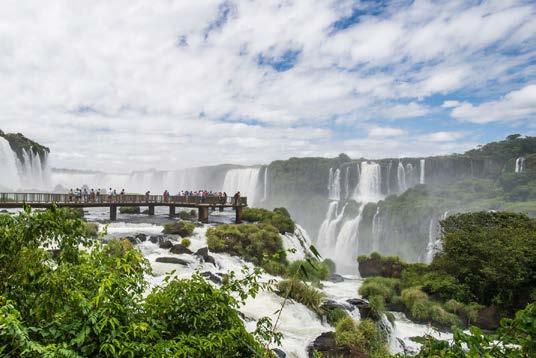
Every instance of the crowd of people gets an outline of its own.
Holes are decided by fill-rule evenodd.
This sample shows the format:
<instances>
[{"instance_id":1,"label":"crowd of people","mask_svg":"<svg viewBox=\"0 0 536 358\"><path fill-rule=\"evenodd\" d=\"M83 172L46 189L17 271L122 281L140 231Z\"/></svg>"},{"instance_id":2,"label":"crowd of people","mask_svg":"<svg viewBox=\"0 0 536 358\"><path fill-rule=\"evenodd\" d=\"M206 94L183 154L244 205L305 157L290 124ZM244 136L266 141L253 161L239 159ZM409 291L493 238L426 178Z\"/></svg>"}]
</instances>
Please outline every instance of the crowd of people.
<instances>
[{"instance_id":1,"label":"crowd of people","mask_svg":"<svg viewBox=\"0 0 536 358\"><path fill-rule=\"evenodd\" d=\"M70 189L68 193L68 202L91 203L100 203L104 202L115 203L127 202L132 197L128 197L123 188L119 193L116 189L109 188L109 190L101 189L83 188ZM228 203L228 196L226 192L222 191L218 192L214 191L202 190L190 191L192 190L179 190L176 196L172 196L168 190L164 190L162 197L164 202L179 202L183 200L190 202L194 200L201 203L208 202L207 198L218 198L217 203L224 204ZM232 198L231 204L239 203L241 195L238 190ZM155 200L150 191L145 191L145 201L150 202ZM137 199L139 196L135 195ZM214 200L209 201L214 202Z\"/></svg>"}]
</instances>

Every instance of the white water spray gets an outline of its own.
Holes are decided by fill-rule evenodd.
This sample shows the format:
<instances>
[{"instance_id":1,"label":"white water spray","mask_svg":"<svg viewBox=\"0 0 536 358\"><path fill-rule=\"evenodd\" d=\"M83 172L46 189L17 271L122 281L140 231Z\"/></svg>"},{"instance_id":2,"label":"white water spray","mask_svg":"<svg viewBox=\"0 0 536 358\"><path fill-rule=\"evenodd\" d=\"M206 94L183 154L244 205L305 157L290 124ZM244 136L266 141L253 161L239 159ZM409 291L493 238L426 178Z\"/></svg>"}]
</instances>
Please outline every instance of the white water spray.
<instances>
[{"instance_id":1,"label":"white water spray","mask_svg":"<svg viewBox=\"0 0 536 358\"><path fill-rule=\"evenodd\" d=\"M19 172L17 166L18 159L15 153L11 148L7 140L0 136L0 167L2 171L2 175L0 177L0 186L9 189L14 190L18 189L20 185L20 181Z\"/></svg>"},{"instance_id":2,"label":"white water spray","mask_svg":"<svg viewBox=\"0 0 536 358\"><path fill-rule=\"evenodd\" d=\"M378 205L376 212L373 217L372 222L372 234L373 238L372 245L372 252L378 252L379 248L379 241L381 229L381 223L380 208Z\"/></svg>"},{"instance_id":3,"label":"white water spray","mask_svg":"<svg viewBox=\"0 0 536 358\"><path fill-rule=\"evenodd\" d=\"M265 169L264 174L264 184L263 197L262 201L264 202L267 200L268 196L268 165Z\"/></svg>"},{"instance_id":4,"label":"white water spray","mask_svg":"<svg viewBox=\"0 0 536 358\"><path fill-rule=\"evenodd\" d=\"M419 183L421 184L425 184L425 159L420 159L420 179Z\"/></svg>"},{"instance_id":5,"label":"white water spray","mask_svg":"<svg viewBox=\"0 0 536 358\"><path fill-rule=\"evenodd\" d=\"M222 191L227 192L228 195L233 195L239 190L242 196L248 196L249 205L253 205L256 201L257 187L260 168L242 168L240 169L231 169L226 173L222 189Z\"/></svg>"},{"instance_id":6,"label":"white water spray","mask_svg":"<svg viewBox=\"0 0 536 358\"><path fill-rule=\"evenodd\" d=\"M329 172L328 185L328 195L330 200L340 200L340 169L333 170L333 168L330 168Z\"/></svg>"},{"instance_id":7,"label":"white water spray","mask_svg":"<svg viewBox=\"0 0 536 358\"><path fill-rule=\"evenodd\" d=\"M516 159L515 166L515 173L520 173L524 171L524 165L525 159L524 157L520 157Z\"/></svg>"},{"instance_id":8,"label":"white water spray","mask_svg":"<svg viewBox=\"0 0 536 358\"><path fill-rule=\"evenodd\" d=\"M406 175L404 166L401 161L398 163L397 172L397 177L398 181L399 191L401 193L407 190L406 179Z\"/></svg>"}]
</instances>

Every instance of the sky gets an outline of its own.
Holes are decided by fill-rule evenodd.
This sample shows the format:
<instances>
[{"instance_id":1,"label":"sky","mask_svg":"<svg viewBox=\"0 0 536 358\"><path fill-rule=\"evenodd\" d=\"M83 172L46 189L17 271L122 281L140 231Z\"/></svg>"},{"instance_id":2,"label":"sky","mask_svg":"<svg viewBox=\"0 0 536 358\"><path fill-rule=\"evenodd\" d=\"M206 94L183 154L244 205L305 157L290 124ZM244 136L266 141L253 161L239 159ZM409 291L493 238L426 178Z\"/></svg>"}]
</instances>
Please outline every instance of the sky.
<instances>
[{"instance_id":1,"label":"sky","mask_svg":"<svg viewBox=\"0 0 536 358\"><path fill-rule=\"evenodd\" d=\"M464 151L478 145L515 133L536 135L536 3L532 1L459 1L235 0L157 1L135 0L94 1L78 0L50 1L2 0L0 9L0 130L22 133L51 149L51 167L122 172L152 168L171 169L226 163L253 165L291 157L314 156L332 157L344 152L353 158L424 156Z\"/></svg>"}]
</instances>

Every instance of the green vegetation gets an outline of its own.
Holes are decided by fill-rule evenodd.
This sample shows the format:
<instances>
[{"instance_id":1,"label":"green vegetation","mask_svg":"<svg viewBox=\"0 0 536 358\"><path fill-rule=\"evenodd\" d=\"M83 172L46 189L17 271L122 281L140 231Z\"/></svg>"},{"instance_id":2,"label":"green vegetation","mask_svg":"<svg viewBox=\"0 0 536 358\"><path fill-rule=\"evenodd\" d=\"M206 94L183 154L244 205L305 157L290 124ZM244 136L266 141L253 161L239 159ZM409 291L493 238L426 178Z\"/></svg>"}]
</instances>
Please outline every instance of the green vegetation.
<instances>
[{"instance_id":1,"label":"green vegetation","mask_svg":"<svg viewBox=\"0 0 536 358\"><path fill-rule=\"evenodd\" d=\"M341 308L337 308L327 311L326 316L327 322L334 327L337 326L338 322L345 318L350 317L348 312L345 310Z\"/></svg>"},{"instance_id":2,"label":"green vegetation","mask_svg":"<svg viewBox=\"0 0 536 358\"><path fill-rule=\"evenodd\" d=\"M178 235L182 237L186 237L191 236L195 228L194 224L188 221L181 220L174 222L165 224L164 226L163 233L166 234L174 234Z\"/></svg>"},{"instance_id":3,"label":"green vegetation","mask_svg":"<svg viewBox=\"0 0 536 358\"><path fill-rule=\"evenodd\" d=\"M372 357L389 357L387 346L387 339L374 321L367 319L363 320L357 324L349 315L339 321L336 327L336 332L335 332L337 344L348 348L352 356L360 356L364 355Z\"/></svg>"},{"instance_id":4,"label":"green vegetation","mask_svg":"<svg viewBox=\"0 0 536 358\"><path fill-rule=\"evenodd\" d=\"M286 271L287 261L281 238L277 229L270 224L244 224L238 225L226 224L207 229L207 243L210 250L214 252L225 252L233 255L237 255L263 268L269 273L276 275L283 275Z\"/></svg>"},{"instance_id":5,"label":"green vegetation","mask_svg":"<svg viewBox=\"0 0 536 358\"><path fill-rule=\"evenodd\" d=\"M177 215L181 220L190 220L193 218L195 218L196 214L195 210L193 210L193 215L192 213L185 210L181 210Z\"/></svg>"},{"instance_id":6,"label":"green vegetation","mask_svg":"<svg viewBox=\"0 0 536 358\"><path fill-rule=\"evenodd\" d=\"M299 280L295 279L290 279L288 280L283 280L278 283L278 289L283 297L287 297L296 301L306 306L311 310L315 312L319 315L323 313L321 309L321 302L325 295L320 291L314 288Z\"/></svg>"},{"instance_id":7,"label":"green vegetation","mask_svg":"<svg viewBox=\"0 0 536 358\"><path fill-rule=\"evenodd\" d=\"M191 241L187 238L183 238L181 241L181 245L187 248L191 245Z\"/></svg>"},{"instance_id":8,"label":"green vegetation","mask_svg":"<svg viewBox=\"0 0 536 358\"><path fill-rule=\"evenodd\" d=\"M308 281L317 284L322 280L328 280L332 273L330 263L325 261L320 261L313 259L307 259L305 260L297 260L290 263L287 270L287 276L291 277L295 277L300 279L304 281Z\"/></svg>"},{"instance_id":9,"label":"green vegetation","mask_svg":"<svg viewBox=\"0 0 536 358\"><path fill-rule=\"evenodd\" d=\"M50 151L49 148L43 146L38 143L31 140L26 137L20 133L5 133L0 130L0 136L6 139L9 143L11 148L17 155L18 159L22 162L24 162L24 151L31 151L35 154L38 154L42 161Z\"/></svg>"},{"instance_id":10,"label":"green vegetation","mask_svg":"<svg viewBox=\"0 0 536 358\"><path fill-rule=\"evenodd\" d=\"M534 338L536 335L536 304L533 303L528 305L525 309L517 312L514 319L503 319L500 326L494 334L485 334L479 329L471 326L469 334L459 329L454 329L454 338L452 342L439 340L429 336L417 339L423 345L416 357L422 358L435 357L457 358L468 357L488 357L492 358L513 357L523 358L536 356L536 342Z\"/></svg>"},{"instance_id":11,"label":"green vegetation","mask_svg":"<svg viewBox=\"0 0 536 358\"><path fill-rule=\"evenodd\" d=\"M377 254L359 257L360 269L373 267L376 273L387 277L378 276L367 278L359 290L361 295L376 303L379 308L383 302L389 307L406 311L412 319L424 322L431 322L442 327L456 326L477 322L481 311L486 307L495 307L503 317L512 315L536 297L536 219L531 219L522 214L495 212L477 212L450 216L441 223L443 234L443 249L434 259L430 266L419 264L408 264L391 257L381 257Z\"/></svg>"},{"instance_id":12,"label":"green vegetation","mask_svg":"<svg viewBox=\"0 0 536 358\"><path fill-rule=\"evenodd\" d=\"M260 208L253 208L245 207L242 211L242 219L249 222L258 222L271 225L277 228L281 234L289 233L293 233L295 229L295 225L291 218L290 214L288 212L285 208L276 208L272 211Z\"/></svg>"},{"instance_id":13,"label":"green vegetation","mask_svg":"<svg viewBox=\"0 0 536 358\"><path fill-rule=\"evenodd\" d=\"M149 263L130 242L114 240L106 245L85 236L85 227L80 219L72 219L68 210L55 208L41 212L32 212L28 209L17 215L0 215L0 356L27 357L195 357L222 356L249 357L269 354L245 328L236 311L240 301L233 297L239 296L243 300L258 289L250 274L243 280L231 279L218 290L197 275L187 280L168 277L165 281L166 287L157 287L144 298L147 284L144 278L150 271ZM54 243L60 252L53 256L45 248Z\"/></svg>"},{"instance_id":14,"label":"green vegetation","mask_svg":"<svg viewBox=\"0 0 536 358\"><path fill-rule=\"evenodd\" d=\"M363 255L358 257L358 262L360 266L360 270L362 277L377 276L391 277L395 277L400 278L402 271L406 268L407 264L401 261L399 257L395 256L382 256L374 251L370 256Z\"/></svg>"},{"instance_id":15,"label":"green vegetation","mask_svg":"<svg viewBox=\"0 0 536 358\"><path fill-rule=\"evenodd\" d=\"M122 206L119 208L119 212L122 214L140 214L141 211L139 206Z\"/></svg>"},{"instance_id":16,"label":"green vegetation","mask_svg":"<svg viewBox=\"0 0 536 358\"><path fill-rule=\"evenodd\" d=\"M87 236L95 238L98 236L98 224L93 222L85 222L86 234Z\"/></svg>"}]
</instances>

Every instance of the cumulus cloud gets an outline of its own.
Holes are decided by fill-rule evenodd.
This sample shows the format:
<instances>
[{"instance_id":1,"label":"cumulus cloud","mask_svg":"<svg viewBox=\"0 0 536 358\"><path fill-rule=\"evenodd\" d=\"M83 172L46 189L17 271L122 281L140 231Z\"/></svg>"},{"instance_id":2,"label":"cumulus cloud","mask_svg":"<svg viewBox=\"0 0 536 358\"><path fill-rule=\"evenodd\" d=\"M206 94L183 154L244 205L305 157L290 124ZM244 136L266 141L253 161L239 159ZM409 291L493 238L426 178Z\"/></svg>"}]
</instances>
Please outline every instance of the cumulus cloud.
<instances>
[{"instance_id":1,"label":"cumulus cloud","mask_svg":"<svg viewBox=\"0 0 536 358\"><path fill-rule=\"evenodd\" d=\"M515 121L531 119L533 120L536 115L536 85L527 85L521 89L510 92L502 98L495 101L485 102L479 105L473 105L467 102L457 104L451 113L453 117L460 120L478 123L501 122Z\"/></svg>"},{"instance_id":2,"label":"cumulus cloud","mask_svg":"<svg viewBox=\"0 0 536 358\"><path fill-rule=\"evenodd\" d=\"M299 155L327 155L344 151L358 155L361 150L393 156L400 152L422 155L467 147L468 142L461 136L440 147L417 142L409 148L400 138L423 133L418 124L395 135L396 128L383 127L376 121L406 118L423 121L437 109L426 100L434 96L446 96L461 91L487 97L488 92L504 98L474 106L474 98L460 99L460 103L445 102L437 108L451 108L453 118L481 123L487 118L522 121L533 111L533 98L515 85L534 75L529 63L536 53L534 44L536 5L526 1L447 2L421 1L380 4L330 0L303 1L249 0L214 0L155 2L120 0L109 2L54 0L44 5L39 1L4 0L0 5L0 95L4 100L0 109L0 129L22 132L51 147L53 166L122 171L152 167L173 168L229 162L251 164ZM340 132L360 134L358 128L370 128L369 139L349 139ZM389 144L382 144L381 135L390 137Z\"/></svg>"}]
</instances>

